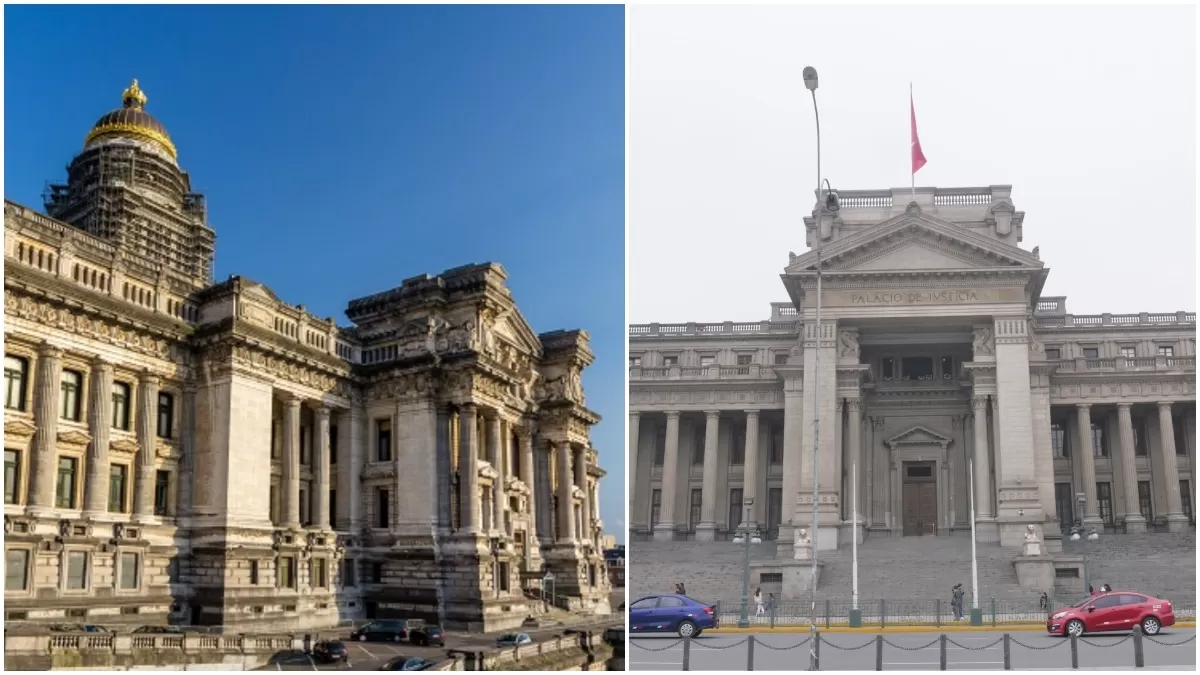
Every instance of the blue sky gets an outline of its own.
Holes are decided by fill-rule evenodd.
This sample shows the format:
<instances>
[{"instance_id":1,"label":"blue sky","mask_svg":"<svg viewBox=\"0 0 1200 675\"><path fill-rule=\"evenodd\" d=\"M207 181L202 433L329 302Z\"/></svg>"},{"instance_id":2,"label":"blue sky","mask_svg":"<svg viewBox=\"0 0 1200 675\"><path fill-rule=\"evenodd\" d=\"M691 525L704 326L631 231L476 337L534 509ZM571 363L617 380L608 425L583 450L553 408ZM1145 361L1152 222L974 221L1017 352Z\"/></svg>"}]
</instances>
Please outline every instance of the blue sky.
<instances>
[{"instance_id":1,"label":"blue sky","mask_svg":"<svg viewBox=\"0 0 1200 675\"><path fill-rule=\"evenodd\" d=\"M216 279L236 273L267 284L283 299L344 323L348 300L397 286L406 278L472 262L495 261L506 267L515 299L536 332L579 326L589 331L597 361L583 377L589 406L605 417L592 436L608 474L601 497L605 528L624 541L624 7L465 7L7 6L5 16L4 191L8 198L39 209L46 180L59 181L95 119L120 104L120 93L135 76L149 97L147 109L167 127L195 189L207 195L210 223L217 233Z\"/></svg>"}]
</instances>

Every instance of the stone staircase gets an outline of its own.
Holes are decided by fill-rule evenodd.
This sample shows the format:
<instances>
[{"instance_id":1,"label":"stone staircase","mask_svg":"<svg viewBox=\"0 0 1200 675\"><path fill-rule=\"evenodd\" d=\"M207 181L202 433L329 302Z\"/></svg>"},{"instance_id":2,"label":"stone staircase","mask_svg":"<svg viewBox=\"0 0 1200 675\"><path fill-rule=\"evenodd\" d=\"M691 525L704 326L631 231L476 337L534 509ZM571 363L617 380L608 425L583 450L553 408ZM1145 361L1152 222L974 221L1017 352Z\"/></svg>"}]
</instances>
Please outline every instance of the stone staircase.
<instances>
[{"instance_id":1,"label":"stone staircase","mask_svg":"<svg viewBox=\"0 0 1200 675\"><path fill-rule=\"evenodd\" d=\"M1138 590L1183 605L1194 606L1196 598L1196 543L1194 530L1182 533L1118 534L1102 534L1098 540L1087 544L1091 580L1095 587L1107 582L1115 589ZM1073 542L1064 536L1063 553L1081 555L1084 550L1083 542Z\"/></svg>"}]
</instances>

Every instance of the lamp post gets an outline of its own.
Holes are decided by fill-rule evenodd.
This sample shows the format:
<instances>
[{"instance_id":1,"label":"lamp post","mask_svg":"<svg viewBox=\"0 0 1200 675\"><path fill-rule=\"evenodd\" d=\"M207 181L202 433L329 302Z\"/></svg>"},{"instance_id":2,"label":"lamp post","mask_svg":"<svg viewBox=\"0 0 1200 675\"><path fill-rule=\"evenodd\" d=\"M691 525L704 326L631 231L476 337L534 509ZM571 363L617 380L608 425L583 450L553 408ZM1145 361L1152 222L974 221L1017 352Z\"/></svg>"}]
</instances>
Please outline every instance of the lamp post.
<instances>
[{"instance_id":1,"label":"lamp post","mask_svg":"<svg viewBox=\"0 0 1200 675\"><path fill-rule=\"evenodd\" d=\"M982 626L982 614L979 604L978 571L976 541L975 499L974 490L974 483L973 460L969 460L969 478L968 482L970 509L971 539L971 563L973 600L970 615L970 623L974 626Z\"/></svg>"},{"instance_id":2,"label":"lamp post","mask_svg":"<svg viewBox=\"0 0 1200 675\"><path fill-rule=\"evenodd\" d=\"M758 529L751 521L751 514L754 498L744 498L744 505L746 514L743 521L736 531L732 540L735 545L742 545L744 549L743 590L740 616L738 626L740 628L749 628L748 608L749 598L750 569L750 552L751 544L758 544L762 542Z\"/></svg>"},{"instance_id":3,"label":"lamp post","mask_svg":"<svg viewBox=\"0 0 1200 675\"><path fill-rule=\"evenodd\" d=\"M1083 541L1084 584L1086 593L1091 593L1091 589L1089 563L1089 542L1093 542L1099 540L1099 535L1094 528L1089 528L1085 529L1082 524L1082 517L1078 524L1072 528L1070 538L1073 541ZM1080 506L1080 514L1084 513L1083 509L1086 503L1086 497L1084 493L1077 493L1077 501Z\"/></svg>"}]
</instances>

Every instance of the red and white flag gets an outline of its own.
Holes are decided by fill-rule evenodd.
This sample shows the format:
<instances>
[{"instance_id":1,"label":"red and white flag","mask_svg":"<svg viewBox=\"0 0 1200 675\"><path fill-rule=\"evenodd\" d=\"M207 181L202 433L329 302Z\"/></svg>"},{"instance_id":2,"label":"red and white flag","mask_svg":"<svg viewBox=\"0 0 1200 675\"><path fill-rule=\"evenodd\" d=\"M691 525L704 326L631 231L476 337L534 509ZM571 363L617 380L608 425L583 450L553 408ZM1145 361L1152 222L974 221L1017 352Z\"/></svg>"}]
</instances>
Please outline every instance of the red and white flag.
<instances>
[{"instance_id":1,"label":"red and white flag","mask_svg":"<svg viewBox=\"0 0 1200 675\"><path fill-rule=\"evenodd\" d=\"M927 161L922 151L918 134L916 117L915 116L915 105L912 98L911 83L910 85L910 103L911 125L911 173L914 174L925 165Z\"/></svg>"}]
</instances>

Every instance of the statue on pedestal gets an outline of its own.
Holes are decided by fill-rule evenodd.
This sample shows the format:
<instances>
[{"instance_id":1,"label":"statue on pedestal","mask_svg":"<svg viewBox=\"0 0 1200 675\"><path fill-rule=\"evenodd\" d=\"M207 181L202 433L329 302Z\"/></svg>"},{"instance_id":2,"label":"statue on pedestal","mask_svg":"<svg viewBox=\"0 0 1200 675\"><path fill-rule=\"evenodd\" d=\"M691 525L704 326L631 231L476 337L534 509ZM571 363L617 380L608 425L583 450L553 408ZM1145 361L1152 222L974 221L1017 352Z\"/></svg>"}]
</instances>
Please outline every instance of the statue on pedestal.
<instances>
[{"instance_id":1,"label":"statue on pedestal","mask_svg":"<svg viewBox=\"0 0 1200 675\"><path fill-rule=\"evenodd\" d=\"M1042 542L1037 533L1036 528L1033 524L1028 524L1026 530L1024 537L1023 555L1028 556L1037 556L1042 555Z\"/></svg>"},{"instance_id":2,"label":"statue on pedestal","mask_svg":"<svg viewBox=\"0 0 1200 675\"><path fill-rule=\"evenodd\" d=\"M796 530L794 544L794 560L809 560L812 556L812 542L806 529L802 528Z\"/></svg>"}]
</instances>

